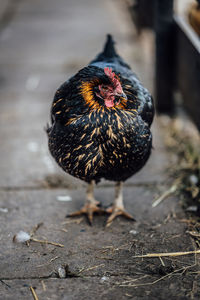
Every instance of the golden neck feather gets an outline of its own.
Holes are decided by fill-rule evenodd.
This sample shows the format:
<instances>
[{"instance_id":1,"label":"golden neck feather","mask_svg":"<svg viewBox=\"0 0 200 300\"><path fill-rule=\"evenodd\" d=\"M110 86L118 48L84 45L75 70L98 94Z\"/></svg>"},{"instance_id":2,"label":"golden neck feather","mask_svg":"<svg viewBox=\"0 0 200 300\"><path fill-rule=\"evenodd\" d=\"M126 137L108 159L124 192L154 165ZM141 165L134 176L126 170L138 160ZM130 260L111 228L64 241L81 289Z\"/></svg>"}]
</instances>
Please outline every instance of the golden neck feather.
<instances>
[{"instance_id":1,"label":"golden neck feather","mask_svg":"<svg viewBox=\"0 0 200 300\"><path fill-rule=\"evenodd\" d=\"M94 97L93 91L93 87L99 83L97 80L94 80L90 82L82 82L80 89L81 94L83 97L87 105L92 109L97 110L95 109L100 109L105 108L97 102ZM117 105L111 108L112 109L118 108L123 109L125 109L127 101L126 99L122 98L121 97L120 103Z\"/></svg>"}]
</instances>

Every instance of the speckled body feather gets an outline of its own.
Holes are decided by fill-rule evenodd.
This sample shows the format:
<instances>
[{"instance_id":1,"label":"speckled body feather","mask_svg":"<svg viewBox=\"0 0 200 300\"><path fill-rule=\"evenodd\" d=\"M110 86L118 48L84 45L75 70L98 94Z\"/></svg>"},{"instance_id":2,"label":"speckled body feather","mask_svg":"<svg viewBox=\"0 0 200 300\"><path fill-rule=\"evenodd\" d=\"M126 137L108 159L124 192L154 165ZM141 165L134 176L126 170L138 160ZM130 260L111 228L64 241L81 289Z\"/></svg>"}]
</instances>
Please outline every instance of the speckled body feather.
<instances>
[{"instance_id":1,"label":"speckled body feather","mask_svg":"<svg viewBox=\"0 0 200 300\"><path fill-rule=\"evenodd\" d=\"M53 102L51 112L52 125L47 130L49 141L49 148L52 155L63 170L70 174L87 182L94 180L97 182L102 178L115 181L124 181L142 168L148 159L152 148L152 136L150 130L150 126L153 120L154 110L151 96L148 92L142 85L130 68L115 51L112 39L109 35L103 52L98 55L89 65L81 70L61 86L56 93ZM120 98L119 102L114 107L108 108L101 99L96 96L95 92L98 85L102 82L106 84L109 80L105 74L104 70L105 66L111 68L119 78L122 87L128 99Z\"/></svg>"}]
</instances>

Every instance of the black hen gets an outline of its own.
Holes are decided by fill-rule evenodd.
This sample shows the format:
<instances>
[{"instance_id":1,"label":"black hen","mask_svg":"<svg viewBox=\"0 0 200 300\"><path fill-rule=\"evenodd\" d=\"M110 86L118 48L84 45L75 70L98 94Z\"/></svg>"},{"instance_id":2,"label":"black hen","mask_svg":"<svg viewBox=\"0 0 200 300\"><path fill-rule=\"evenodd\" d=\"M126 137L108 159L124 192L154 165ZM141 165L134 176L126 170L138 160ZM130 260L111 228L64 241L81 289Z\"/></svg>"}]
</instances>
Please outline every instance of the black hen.
<instances>
[{"instance_id":1,"label":"black hen","mask_svg":"<svg viewBox=\"0 0 200 300\"><path fill-rule=\"evenodd\" d=\"M93 193L94 183L99 182L101 178L116 181L116 194L114 204L106 211L111 213L106 225L110 225L114 218L118 215L122 215L134 219L124 209L122 193L122 182L140 170L145 164L149 157L152 146L152 137L150 129L154 114L154 108L151 95L143 86L131 69L115 51L114 44L112 37L108 35L104 50L86 67L81 70L62 85L57 91L54 98L51 111L52 126L47 129L49 140L49 148L52 155L63 170L68 173L87 182L88 186L86 194L86 202L83 208L79 211L71 214L70 216L78 215L83 213L87 214L90 222L92 223L93 213L102 211L94 197Z\"/></svg>"}]
</instances>

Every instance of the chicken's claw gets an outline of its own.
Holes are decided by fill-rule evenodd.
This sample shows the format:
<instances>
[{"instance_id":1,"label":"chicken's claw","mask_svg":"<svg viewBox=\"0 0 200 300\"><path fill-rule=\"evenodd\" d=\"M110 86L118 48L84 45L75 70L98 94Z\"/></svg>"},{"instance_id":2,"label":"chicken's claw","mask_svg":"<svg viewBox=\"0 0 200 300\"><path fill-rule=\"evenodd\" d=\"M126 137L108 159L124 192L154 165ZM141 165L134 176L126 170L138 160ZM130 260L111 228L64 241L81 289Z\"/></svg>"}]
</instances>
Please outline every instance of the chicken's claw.
<instances>
[{"instance_id":1,"label":"chicken's claw","mask_svg":"<svg viewBox=\"0 0 200 300\"><path fill-rule=\"evenodd\" d=\"M105 213L105 210L101 208L100 203L101 202L96 201L95 202L89 203L85 203L85 204L81 209L77 211L67 215L67 217L72 217L79 216L83 214L87 215L88 220L90 225L92 225L93 218L93 214L95 213L99 213L100 214Z\"/></svg>"},{"instance_id":2,"label":"chicken's claw","mask_svg":"<svg viewBox=\"0 0 200 300\"><path fill-rule=\"evenodd\" d=\"M109 227L113 221L117 216L123 216L133 221L135 221L135 220L132 215L125 211L125 209L120 207L112 206L108 208L107 208L106 212L111 214L108 219L106 223L106 227Z\"/></svg>"}]
</instances>

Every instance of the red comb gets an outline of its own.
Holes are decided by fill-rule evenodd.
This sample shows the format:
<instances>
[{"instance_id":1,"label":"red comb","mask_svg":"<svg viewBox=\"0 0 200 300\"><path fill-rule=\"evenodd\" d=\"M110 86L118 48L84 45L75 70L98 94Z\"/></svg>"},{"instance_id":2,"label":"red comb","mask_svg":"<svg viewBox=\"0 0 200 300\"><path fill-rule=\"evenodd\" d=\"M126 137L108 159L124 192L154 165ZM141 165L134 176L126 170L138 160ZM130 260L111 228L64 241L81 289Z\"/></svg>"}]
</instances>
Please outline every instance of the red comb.
<instances>
[{"instance_id":1,"label":"red comb","mask_svg":"<svg viewBox=\"0 0 200 300\"><path fill-rule=\"evenodd\" d=\"M120 84L117 78L115 77L116 75L113 71L112 73L112 68L106 67L104 69L105 74L110 78L113 83L114 86L116 87Z\"/></svg>"},{"instance_id":2,"label":"red comb","mask_svg":"<svg viewBox=\"0 0 200 300\"><path fill-rule=\"evenodd\" d=\"M112 79L113 77L114 79L115 74L116 73L112 72L112 68L106 67L104 69L105 74Z\"/></svg>"},{"instance_id":3,"label":"red comb","mask_svg":"<svg viewBox=\"0 0 200 300\"><path fill-rule=\"evenodd\" d=\"M116 75L113 71L112 73L112 68L106 67L104 69L104 73L109 77L113 84L115 88L121 88L121 85L118 79L117 77L116 79Z\"/></svg>"}]
</instances>

